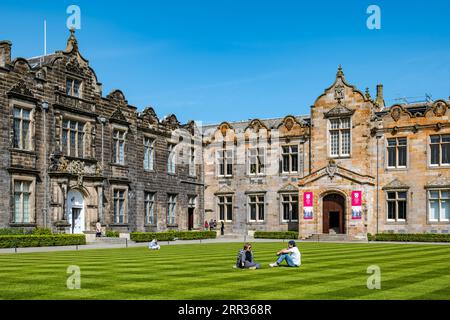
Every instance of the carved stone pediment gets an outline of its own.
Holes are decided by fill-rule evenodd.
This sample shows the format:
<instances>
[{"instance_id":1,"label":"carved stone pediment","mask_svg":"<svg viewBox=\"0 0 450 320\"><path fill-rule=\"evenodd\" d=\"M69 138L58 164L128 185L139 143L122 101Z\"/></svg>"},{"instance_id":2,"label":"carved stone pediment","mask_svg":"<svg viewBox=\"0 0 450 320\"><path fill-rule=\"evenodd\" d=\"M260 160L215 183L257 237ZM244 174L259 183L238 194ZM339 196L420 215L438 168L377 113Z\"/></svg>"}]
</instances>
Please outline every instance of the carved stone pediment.
<instances>
[{"instance_id":1,"label":"carved stone pediment","mask_svg":"<svg viewBox=\"0 0 450 320\"><path fill-rule=\"evenodd\" d=\"M93 175L98 176L102 175L103 170L101 166L98 162L96 163L90 164L86 162L79 160L70 160L63 156L59 157L51 156L51 163L49 168L51 172L66 173L75 175L79 176L88 175Z\"/></svg>"},{"instance_id":2,"label":"carved stone pediment","mask_svg":"<svg viewBox=\"0 0 450 320\"><path fill-rule=\"evenodd\" d=\"M426 184L426 188L431 188L450 187L450 178L441 175L436 178L432 180Z\"/></svg>"},{"instance_id":3,"label":"carved stone pediment","mask_svg":"<svg viewBox=\"0 0 450 320\"><path fill-rule=\"evenodd\" d=\"M172 114L163 119L162 123L165 125L167 125L173 128L178 128L180 125L180 123L174 114Z\"/></svg>"},{"instance_id":4,"label":"carved stone pediment","mask_svg":"<svg viewBox=\"0 0 450 320\"><path fill-rule=\"evenodd\" d=\"M410 188L409 186L402 182L398 179L394 179L394 180L390 182L390 183L383 187L383 190L407 190Z\"/></svg>"},{"instance_id":5,"label":"carved stone pediment","mask_svg":"<svg viewBox=\"0 0 450 320\"><path fill-rule=\"evenodd\" d=\"M340 103L338 105L326 113L325 114L325 118L340 117L351 116L353 115L355 111L348 108L344 105Z\"/></svg>"},{"instance_id":6,"label":"carved stone pediment","mask_svg":"<svg viewBox=\"0 0 450 320\"><path fill-rule=\"evenodd\" d=\"M117 120L125 122L127 122L127 119L123 113L120 107L118 107L112 114L110 117L110 120Z\"/></svg>"},{"instance_id":7,"label":"carved stone pediment","mask_svg":"<svg viewBox=\"0 0 450 320\"><path fill-rule=\"evenodd\" d=\"M440 117L444 116L448 108L446 103L442 101L439 101L435 103L433 107L433 112L435 116Z\"/></svg>"},{"instance_id":8,"label":"carved stone pediment","mask_svg":"<svg viewBox=\"0 0 450 320\"><path fill-rule=\"evenodd\" d=\"M291 183L289 183L285 185L277 192L280 193L295 192L299 192L297 191L299 190L297 186L296 186Z\"/></svg>"},{"instance_id":9,"label":"carved stone pediment","mask_svg":"<svg viewBox=\"0 0 450 320\"><path fill-rule=\"evenodd\" d=\"M245 130L246 132L249 128L250 129L257 133L262 129L266 129L268 132L268 130L267 126L258 119L253 119L255 120L252 120Z\"/></svg>"},{"instance_id":10,"label":"carved stone pediment","mask_svg":"<svg viewBox=\"0 0 450 320\"><path fill-rule=\"evenodd\" d=\"M16 94L29 97L34 98L34 95L32 91L27 85L24 80L20 80L19 82L12 87L8 93L11 94Z\"/></svg>"},{"instance_id":11,"label":"carved stone pediment","mask_svg":"<svg viewBox=\"0 0 450 320\"><path fill-rule=\"evenodd\" d=\"M337 171L337 165L335 161L334 160L330 160L328 166L326 168L326 172L330 178L331 179L333 179Z\"/></svg>"},{"instance_id":12,"label":"carved stone pediment","mask_svg":"<svg viewBox=\"0 0 450 320\"><path fill-rule=\"evenodd\" d=\"M77 74L83 76L84 74L84 70L82 66L80 64L76 56L77 55L72 55L66 65L66 70L72 73Z\"/></svg>"}]
</instances>

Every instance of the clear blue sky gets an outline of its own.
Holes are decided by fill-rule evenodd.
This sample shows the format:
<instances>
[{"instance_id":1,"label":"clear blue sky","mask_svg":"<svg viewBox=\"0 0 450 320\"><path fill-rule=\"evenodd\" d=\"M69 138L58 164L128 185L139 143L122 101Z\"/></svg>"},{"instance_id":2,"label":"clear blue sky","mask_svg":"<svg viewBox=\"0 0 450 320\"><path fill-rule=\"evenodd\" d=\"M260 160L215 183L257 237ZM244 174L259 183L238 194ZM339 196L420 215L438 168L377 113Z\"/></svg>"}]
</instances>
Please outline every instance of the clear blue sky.
<instances>
[{"instance_id":1,"label":"clear blue sky","mask_svg":"<svg viewBox=\"0 0 450 320\"><path fill-rule=\"evenodd\" d=\"M79 5L82 12L82 28L76 33L81 51L96 71L105 96L114 88L122 89L130 103L141 109L149 105L154 106L159 116L175 113L182 122L192 119L207 123L254 118L282 117L288 114L307 114L315 100L334 80L338 65L342 63L347 80L363 91L368 85L374 96L376 83L381 82L385 85L385 98L389 104L399 97L424 97L427 92L436 99L450 97L450 2L441 0L413 1L352 0L334 1L193 0L103 1L37 1L1 0L0 38L13 41L13 56L31 57L43 53L43 20L48 19L48 52L64 49L69 32L66 28L66 7L71 4ZM382 29L373 31L366 28L366 9L371 4L380 5L382 12Z\"/></svg>"}]
</instances>

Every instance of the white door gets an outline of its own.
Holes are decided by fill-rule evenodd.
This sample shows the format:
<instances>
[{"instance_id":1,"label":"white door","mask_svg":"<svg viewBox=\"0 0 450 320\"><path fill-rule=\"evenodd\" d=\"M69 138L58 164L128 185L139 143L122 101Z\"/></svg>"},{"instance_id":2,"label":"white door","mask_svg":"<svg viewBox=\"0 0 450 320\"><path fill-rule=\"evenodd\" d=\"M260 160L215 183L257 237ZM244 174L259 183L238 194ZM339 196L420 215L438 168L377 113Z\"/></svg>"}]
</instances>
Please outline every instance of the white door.
<instances>
[{"instance_id":1,"label":"white door","mask_svg":"<svg viewBox=\"0 0 450 320\"><path fill-rule=\"evenodd\" d=\"M75 190L71 190L68 194L67 201L67 214L68 212L67 220L70 225L70 233L75 234L81 234L85 229L84 206L84 200L82 195L79 191Z\"/></svg>"}]
</instances>

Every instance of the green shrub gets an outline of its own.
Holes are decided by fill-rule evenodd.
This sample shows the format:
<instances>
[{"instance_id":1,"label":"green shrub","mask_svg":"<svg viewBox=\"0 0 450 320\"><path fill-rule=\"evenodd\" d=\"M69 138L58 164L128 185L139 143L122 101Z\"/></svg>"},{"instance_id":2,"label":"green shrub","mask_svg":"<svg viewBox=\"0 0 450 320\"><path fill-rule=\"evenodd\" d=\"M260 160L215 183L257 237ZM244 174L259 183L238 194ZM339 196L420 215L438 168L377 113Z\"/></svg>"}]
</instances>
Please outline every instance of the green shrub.
<instances>
[{"instance_id":1,"label":"green shrub","mask_svg":"<svg viewBox=\"0 0 450 320\"><path fill-rule=\"evenodd\" d=\"M212 231L180 231L172 230L167 232L133 232L130 236L132 241L139 242L148 242L153 239L157 239L159 241L172 241L176 239L183 240L192 240L207 239L211 239L216 238L216 232Z\"/></svg>"},{"instance_id":2,"label":"green shrub","mask_svg":"<svg viewBox=\"0 0 450 320\"><path fill-rule=\"evenodd\" d=\"M368 234L368 241L388 241L411 242L450 242L450 234L433 234L429 233L419 234L413 234L391 233L383 233L375 235Z\"/></svg>"},{"instance_id":3,"label":"green shrub","mask_svg":"<svg viewBox=\"0 0 450 320\"><path fill-rule=\"evenodd\" d=\"M52 229L46 228L37 228L32 231L33 236L34 235L51 235L53 234L51 230Z\"/></svg>"},{"instance_id":4,"label":"green shrub","mask_svg":"<svg viewBox=\"0 0 450 320\"><path fill-rule=\"evenodd\" d=\"M52 235L0 235L0 248L28 247L35 247L58 246L81 245L86 244L86 240L85 235L58 234L57 234Z\"/></svg>"},{"instance_id":5,"label":"green shrub","mask_svg":"<svg viewBox=\"0 0 450 320\"><path fill-rule=\"evenodd\" d=\"M107 230L105 234L107 238L108 237L112 237L117 238L119 237L119 233L118 231L108 230Z\"/></svg>"},{"instance_id":6,"label":"green shrub","mask_svg":"<svg viewBox=\"0 0 450 320\"><path fill-rule=\"evenodd\" d=\"M256 231L254 235L254 238L268 239L298 239L299 234L297 233L299 232L289 231L276 232L266 231Z\"/></svg>"},{"instance_id":7,"label":"green shrub","mask_svg":"<svg viewBox=\"0 0 450 320\"><path fill-rule=\"evenodd\" d=\"M32 231L21 228L3 228L1 229L0 230L0 235L23 235L28 234Z\"/></svg>"}]
</instances>

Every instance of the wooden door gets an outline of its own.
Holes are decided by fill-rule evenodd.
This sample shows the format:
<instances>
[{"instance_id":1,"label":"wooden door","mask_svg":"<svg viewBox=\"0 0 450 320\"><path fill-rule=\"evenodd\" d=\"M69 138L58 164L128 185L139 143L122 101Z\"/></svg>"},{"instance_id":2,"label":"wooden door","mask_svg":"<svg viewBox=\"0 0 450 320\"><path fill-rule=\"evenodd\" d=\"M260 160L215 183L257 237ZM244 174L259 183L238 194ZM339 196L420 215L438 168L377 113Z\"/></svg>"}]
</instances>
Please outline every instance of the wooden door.
<instances>
[{"instance_id":1,"label":"wooden door","mask_svg":"<svg viewBox=\"0 0 450 320\"><path fill-rule=\"evenodd\" d=\"M331 194L324 197L323 200L323 233L328 234L330 231L330 212L334 212L339 214L339 233L344 235L345 231L345 198L338 194Z\"/></svg>"}]
</instances>

